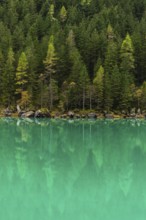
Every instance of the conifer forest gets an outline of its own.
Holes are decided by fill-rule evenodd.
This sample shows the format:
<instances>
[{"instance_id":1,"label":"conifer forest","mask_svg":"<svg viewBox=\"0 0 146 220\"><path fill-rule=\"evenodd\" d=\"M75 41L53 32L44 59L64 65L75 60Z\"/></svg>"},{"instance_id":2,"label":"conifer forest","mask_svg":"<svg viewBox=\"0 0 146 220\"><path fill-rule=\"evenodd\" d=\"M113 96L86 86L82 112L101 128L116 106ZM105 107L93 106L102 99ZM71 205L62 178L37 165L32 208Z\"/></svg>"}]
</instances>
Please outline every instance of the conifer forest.
<instances>
[{"instance_id":1,"label":"conifer forest","mask_svg":"<svg viewBox=\"0 0 146 220\"><path fill-rule=\"evenodd\" d=\"M14 109L18 103L24 109L28 109L47 108L51 111L57 109L61 112L75 109L84 110L93 109L100 112L107 111L126 111L133 108L146 110L146 0L0 0L0 108L4 108L8 107Z\"/></svg>"}]
</instances>

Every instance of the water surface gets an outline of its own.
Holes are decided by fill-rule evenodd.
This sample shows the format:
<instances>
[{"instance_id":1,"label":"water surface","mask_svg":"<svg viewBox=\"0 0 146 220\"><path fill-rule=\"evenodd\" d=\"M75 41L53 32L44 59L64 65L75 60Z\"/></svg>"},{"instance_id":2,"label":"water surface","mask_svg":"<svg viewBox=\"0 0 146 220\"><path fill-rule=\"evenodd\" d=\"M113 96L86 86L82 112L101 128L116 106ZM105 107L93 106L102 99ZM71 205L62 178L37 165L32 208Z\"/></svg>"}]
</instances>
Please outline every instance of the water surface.
<instances>
[{"instance_id":1,"label":"water surface","mask_svg":"<svg viewBox=\"0 0 146 220\"><path fill-rule=\"evenodd\" d=\"M28 119L24 120L4 118L0 120L0 219L3 220L144 220L146 216L146 121L132 120L99 120L95 121L85 120L77 120L73 121L63 120L32 120Z\"/></svg>"}]
</instances>

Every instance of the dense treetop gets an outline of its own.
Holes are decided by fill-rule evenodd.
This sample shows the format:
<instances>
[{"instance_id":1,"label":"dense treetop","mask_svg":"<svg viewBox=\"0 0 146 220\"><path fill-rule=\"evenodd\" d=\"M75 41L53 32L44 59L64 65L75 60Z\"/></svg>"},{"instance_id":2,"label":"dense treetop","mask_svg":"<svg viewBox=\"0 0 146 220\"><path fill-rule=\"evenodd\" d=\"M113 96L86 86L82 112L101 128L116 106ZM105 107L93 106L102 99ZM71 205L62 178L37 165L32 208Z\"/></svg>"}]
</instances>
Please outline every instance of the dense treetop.
<instances>
[{"instance_id":1,"label":"dense treetop","mask_svg":"<svg viewBox=\"0 0 146 220\"><path fill-rule=\"evenodd\" d=\"M52 110L57 109L64 111L70 109L94 109L99 111L124 110L128 110L133 107L145 109L146 103L146 16L146 0L73 0L6 0L0 1L0 106L16 106L17 102L24 108L31 108L46 107Z\"/></svg>"}]
</instances>

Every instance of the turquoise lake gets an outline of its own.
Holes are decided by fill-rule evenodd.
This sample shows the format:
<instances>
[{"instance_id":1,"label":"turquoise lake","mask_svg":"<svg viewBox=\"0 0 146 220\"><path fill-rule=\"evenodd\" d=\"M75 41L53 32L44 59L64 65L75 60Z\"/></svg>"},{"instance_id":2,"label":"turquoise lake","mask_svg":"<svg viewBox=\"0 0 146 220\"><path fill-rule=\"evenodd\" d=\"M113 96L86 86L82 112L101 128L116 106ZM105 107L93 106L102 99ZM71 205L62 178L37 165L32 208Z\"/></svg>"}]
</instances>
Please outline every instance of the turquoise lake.
<instances>
[{"instance_id":1,"label":"turquoise lake","mask_svg":"<svg viewBox=\"0 0 146 220\"><path fill-rule=\"evenodd\" d=\"M144 220L146 217L146 120L61 120L57 119L45 120L41 120L1 118L0 121L0 220Z\"/></svg>"}]
</instances>

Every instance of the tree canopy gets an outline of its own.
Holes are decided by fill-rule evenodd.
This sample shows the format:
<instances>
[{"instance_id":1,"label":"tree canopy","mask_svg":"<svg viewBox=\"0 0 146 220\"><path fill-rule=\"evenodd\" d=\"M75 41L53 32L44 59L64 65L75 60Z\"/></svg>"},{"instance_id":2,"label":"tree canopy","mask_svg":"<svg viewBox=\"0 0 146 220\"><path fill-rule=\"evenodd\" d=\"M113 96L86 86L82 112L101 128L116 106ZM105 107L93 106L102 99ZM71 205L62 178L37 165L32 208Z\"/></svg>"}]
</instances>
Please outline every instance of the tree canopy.
<instances>
[{"instance_id":1,"label":"tree canopy","mask_svg":"<svg viewBox=\"0 0 146 220\"><path fill-rule=\"evenodd\" d=\"M60 108L60 104L64 110L77 108L82 109L95 109L101 111L107 110L107 111L137 108L146 109L145 102L146 64L146 0L139 1L133 0L126 1L120 0L113 0L109 1L101 0L82 0L78 1L52 0L45 1L23 0L6 0L0 2L0 28L1 32L0 37L0 107L9 106L16 106L16 103L22 102L22 96L29 99L28 105L35 108L42 107L46 107L52 110ZM137 103L137 91L142 91Z\"/></svg>"}]
</instances>

